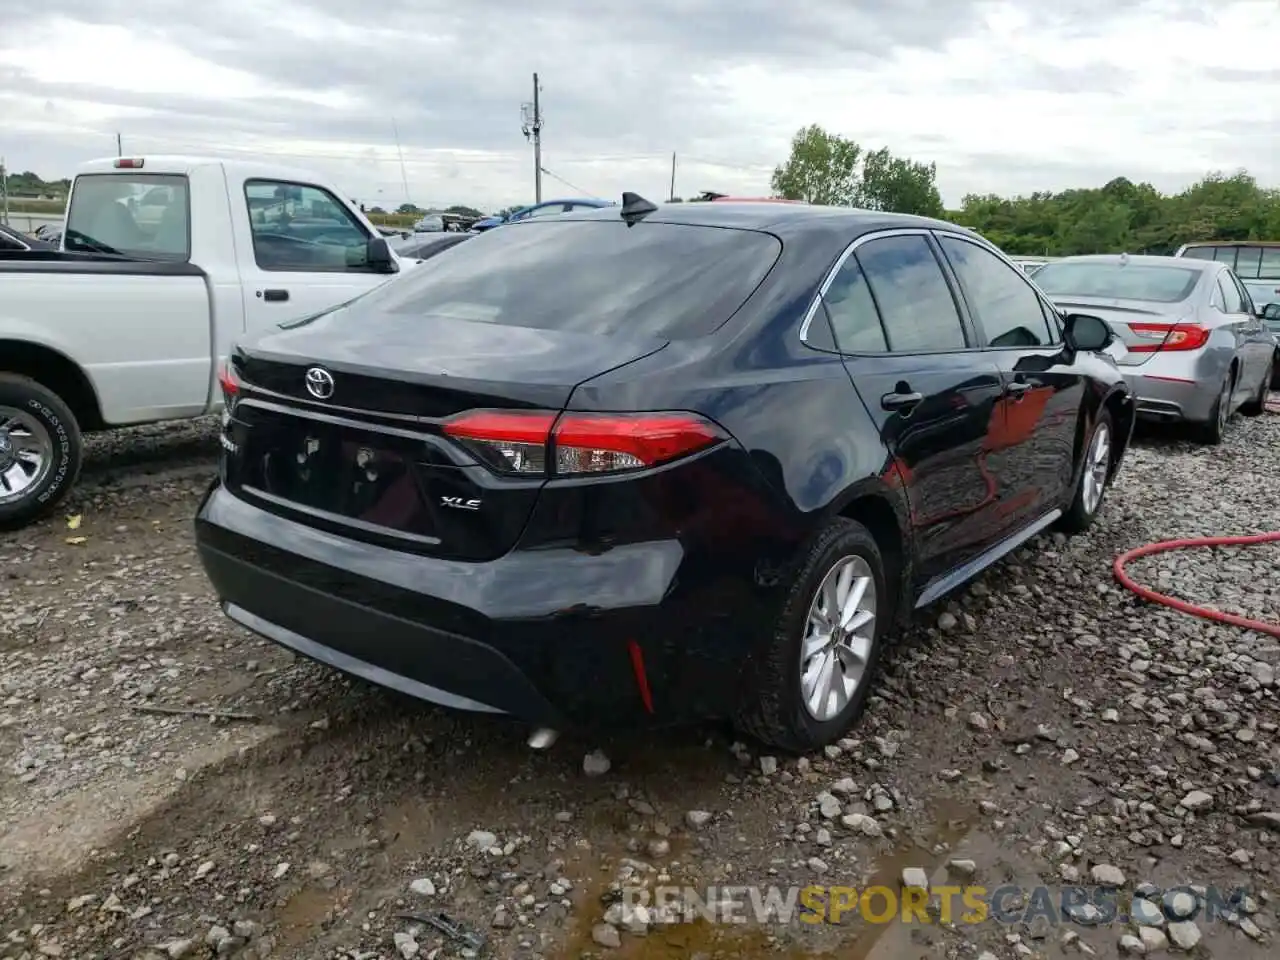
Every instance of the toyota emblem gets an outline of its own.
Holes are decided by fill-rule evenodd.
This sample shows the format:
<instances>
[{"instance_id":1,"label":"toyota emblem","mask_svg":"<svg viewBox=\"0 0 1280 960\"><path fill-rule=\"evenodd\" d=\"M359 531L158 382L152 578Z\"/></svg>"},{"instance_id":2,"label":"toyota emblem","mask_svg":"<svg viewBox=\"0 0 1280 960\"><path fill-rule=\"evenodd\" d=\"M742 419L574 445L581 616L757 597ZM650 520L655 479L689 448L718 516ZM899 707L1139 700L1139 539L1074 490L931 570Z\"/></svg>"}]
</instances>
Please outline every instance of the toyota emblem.
<instances>
[{"instance_id":1,"label":"toyota emblem","mask_svg":"<svg viewBox=\"0 0 1280 960\"><path fill-rule=\"evenodd\" d=\"M308 392L317 399L326 400L333 396L335 388L335 382L333 376L325 369L318 367L312 367L305 372L305 385Z\"/></svg>"}]
</instances>

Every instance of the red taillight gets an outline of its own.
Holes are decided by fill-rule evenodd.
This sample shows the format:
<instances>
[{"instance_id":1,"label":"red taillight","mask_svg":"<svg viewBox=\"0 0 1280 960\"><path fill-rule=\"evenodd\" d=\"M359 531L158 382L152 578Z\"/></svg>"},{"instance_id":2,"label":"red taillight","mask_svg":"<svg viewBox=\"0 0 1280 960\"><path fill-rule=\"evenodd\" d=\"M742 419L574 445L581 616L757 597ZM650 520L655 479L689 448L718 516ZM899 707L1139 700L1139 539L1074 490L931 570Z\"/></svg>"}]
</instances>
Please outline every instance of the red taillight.
<instances>
[{"instance_id":1,"label":"red taillight","mask_svg":"<svg viewBox=\"0 0 1280 960\"><path fill-rule=\"evenodd\" d=\"M115 169L142 169L144 166L144 158L117 158L114 162Z\"/></svg>"},{"instance_id":2,"label":"red taillight","mask_svg":"<svg viewBox=\"0 0 1280 960\"><path fill-rule=\"evenodd\" d=\"M1187 351L1197 349L1205 345L1211 332L1206 328L1193 324L1129 323L1129 328L1136 335L1151 342L1128 345L1128 351L1135 352Z\"/></svg>"},{"instance_id":3,"label":"red taillight","mask_svg":"<svg viewBox=\"0 0 1280 960\"><path fill-rule=\"evenodd\" d=\"M229 360L222 367L219 373L218 379L223 395L224 402L229 406L240 391L240 382Z\"/></svg>"},{"instance_id":4,"label":"red taillight","mask_svg":"<svg viewBox=\"0 0 1280 960\"><path fill-rule=\"evenodd\" d=\"M645 468L672 461L700 450L727 438L716 426L695 415L683 413L598 414L535 412L478 411L461 415L445 424L444 433L460 442L499 472L530 476L552 474L560 476L607 473Z\"/></svg>"}]
</instances>

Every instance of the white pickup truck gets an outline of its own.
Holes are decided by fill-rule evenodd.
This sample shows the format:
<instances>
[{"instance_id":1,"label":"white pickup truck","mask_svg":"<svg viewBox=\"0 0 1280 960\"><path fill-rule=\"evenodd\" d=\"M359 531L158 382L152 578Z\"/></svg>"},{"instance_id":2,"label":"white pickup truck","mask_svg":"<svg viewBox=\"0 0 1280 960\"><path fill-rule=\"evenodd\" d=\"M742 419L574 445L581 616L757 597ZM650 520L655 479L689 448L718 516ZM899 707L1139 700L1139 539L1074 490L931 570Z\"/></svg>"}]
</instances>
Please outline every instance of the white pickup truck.
<instances>
[{"instance_id":1,"label":"white pickup truck","mask_svg":"<svg viewBox=\"0 0 1280 960\"><path fill-rule=\"evenodd\" d=\"M323 177L266 163L193 157L158 156L96 160L81 167L69 193L61 250L0 251L0 528L17 528L51 512L74 484L81 464L81 433L155 421L197 417L218 411L222 403L216 377L232 343L250 333L336 306L381 284L418 261L400 259L360 210Z\"/></svg>"}]
</instances>

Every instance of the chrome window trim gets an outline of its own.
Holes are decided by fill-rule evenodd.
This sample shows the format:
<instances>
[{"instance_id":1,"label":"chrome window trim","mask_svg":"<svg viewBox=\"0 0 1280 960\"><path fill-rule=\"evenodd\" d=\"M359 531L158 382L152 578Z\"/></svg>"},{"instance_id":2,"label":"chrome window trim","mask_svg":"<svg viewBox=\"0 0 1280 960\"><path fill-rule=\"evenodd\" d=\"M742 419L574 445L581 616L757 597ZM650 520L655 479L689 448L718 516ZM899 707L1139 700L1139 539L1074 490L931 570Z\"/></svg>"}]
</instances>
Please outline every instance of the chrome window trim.
<instances>
[{"instance_id":1,"label":"chrome window trim","mask_svg":"<svg viewBox=\"0 0 1280 960\"><path fill-rule=\"evenodd\" d=\"M810 326L822 303L823 298L846 261L861 246L873 240L905 236L922 236L927 240L932 231L927 228L915 227L913 228L895 228L863 234L849 243L829 270L807 310L802 321L799 331L800 341L806 344Z\"/></svg>"}]
</instances>

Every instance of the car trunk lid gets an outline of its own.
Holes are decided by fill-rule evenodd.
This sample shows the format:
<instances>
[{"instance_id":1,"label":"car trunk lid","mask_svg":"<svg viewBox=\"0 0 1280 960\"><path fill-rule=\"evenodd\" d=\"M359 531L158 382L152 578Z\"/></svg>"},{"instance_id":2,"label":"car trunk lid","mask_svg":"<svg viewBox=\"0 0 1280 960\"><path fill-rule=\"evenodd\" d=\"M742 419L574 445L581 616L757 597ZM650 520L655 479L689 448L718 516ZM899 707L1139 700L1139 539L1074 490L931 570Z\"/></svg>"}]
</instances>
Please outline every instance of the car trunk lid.
<instances>
[{"instance_id":1,"label":"car trunk lid","mask_svg":"<svg viewBox=\"0 0 1280 960\"><path fill-rule=\"evenodd\" d=\"M227 487L273 512L350 537L414 552L476 561L496 557L515 544L546 478L535 461L528 472L501 475L485 457L449 435L451 422L477 411L542 412L553 421L580 382L661 350L668 342L657 337L576 333L433 318L430 323L377 324L377 334L348 317L339 330L331 313L311 324L274 334L241 351L235 359L225 437ZM541 452L529 450L522 455L536 460ZM323 349L324 362L313 359Z\"/></svg>"},{"instance_id":2,"label":"car trunk lid","mask_svg":"<svg viewBox=\"0 0 1280 960\"><path fill-rule=\"evenodd\" d=\"M1055 305L1067 313L1089 314L1105 321L1126 349L1116 360L1120 366L1142 366L1180 335L1174 327L1188 322L1157 305L1142 301L1073 296L1053 298Z\"/></svg>"}]
</instances>

